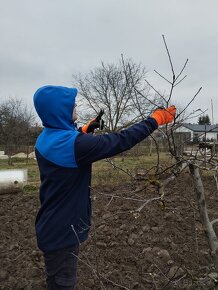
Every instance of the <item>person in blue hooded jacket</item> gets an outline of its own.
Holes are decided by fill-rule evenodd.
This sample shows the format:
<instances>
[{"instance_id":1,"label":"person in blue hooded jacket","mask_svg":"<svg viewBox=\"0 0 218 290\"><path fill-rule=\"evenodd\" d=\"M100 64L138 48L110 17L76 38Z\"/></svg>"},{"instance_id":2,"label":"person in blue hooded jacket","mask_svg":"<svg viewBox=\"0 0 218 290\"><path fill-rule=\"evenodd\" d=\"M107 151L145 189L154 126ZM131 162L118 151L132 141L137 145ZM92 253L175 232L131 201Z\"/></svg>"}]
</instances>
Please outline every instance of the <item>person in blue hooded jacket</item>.
<instances>
[{"instance_id":1,"label":"person in blue hooded jacket","mask_svg":"<svg viewBox=\"0 0 218 290\"><path fill-rule=\"evenodd\" d=\"M91 166L93 162L113 156L131 148L138 143L150 135L159 126L170 122L174 119L176 112L176 108L172 106L166 109L159 109L154 112L152 116L118 133L114 133L98 135L94 135L87 132L94 132L94 129L100 127L99 119L93 119L80 130L77 129L74 122L77 120L75 99L77 94L77 89L58 86L52 86L48 85L38 89L34 95L34 105L44 127L35 144L35 151L39 169L41 182L40 189L40 200L41 206L37 215L35 224L38 247L42 251L44 255L47 278L47 289L51 290L62 289L68 290L74 289L76 282L77 261L78 257L80 244L88 238L88 234L91 224L91 202L90 195L91 173Z\"/></svg>"}]
</instances>

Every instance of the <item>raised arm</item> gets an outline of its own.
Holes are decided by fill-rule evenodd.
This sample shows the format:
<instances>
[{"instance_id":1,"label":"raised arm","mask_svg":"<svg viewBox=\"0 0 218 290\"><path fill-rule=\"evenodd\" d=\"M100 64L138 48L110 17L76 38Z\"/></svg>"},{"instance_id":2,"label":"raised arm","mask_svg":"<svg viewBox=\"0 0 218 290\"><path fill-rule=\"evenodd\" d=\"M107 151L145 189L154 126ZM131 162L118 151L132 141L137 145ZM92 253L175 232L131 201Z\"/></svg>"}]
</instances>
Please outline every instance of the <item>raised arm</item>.
<instances>
[{"instance_id":1,"label":"raised arm","mask_svg":"<svg viewBox=\"0 0 218 290\"><path fill-rule=\"evenodd\" d=\"M101 159L107 158L115 155L125 151L131 148L143 140L151 134L158 126L156 121L152 118L148 118L147 120L134 125L129 128L117 133L104 134L95 136L91 134L80 134L77 138L75 142L75 153L76 161L79 166L91 163Z\"/></svg>"}]
</instances>

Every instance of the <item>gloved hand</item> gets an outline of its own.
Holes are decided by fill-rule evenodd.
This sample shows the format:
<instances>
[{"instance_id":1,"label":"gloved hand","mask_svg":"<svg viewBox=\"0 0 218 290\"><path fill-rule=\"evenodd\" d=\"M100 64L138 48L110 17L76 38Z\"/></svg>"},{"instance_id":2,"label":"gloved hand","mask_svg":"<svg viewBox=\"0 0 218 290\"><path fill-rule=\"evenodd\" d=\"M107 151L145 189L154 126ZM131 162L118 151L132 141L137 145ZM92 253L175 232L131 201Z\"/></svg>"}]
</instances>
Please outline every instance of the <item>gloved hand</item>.
<instances>
[{"instance_id":1,"label":"gloved hand","mask_svg":"<svg viewBox=\"0 0 218 290\"><path fill-rule=\"evenodd\" d=\"M157 121L158 125L158 126L166 124L172 122L174 120L176 113L176 108L175 106L171 106L165 109L159 108L156 110L154 112L151 116L153 118Z\"/></svg>"},{"instance_id":2,"label":"gloved hand","mask_svg":"<svg viewBox=\"0 0 218 290\"><path fill-rule=\"evenodd\" d=\"M85 133L94 133L94 130L98 128L101 130L102 130L104 126L104 122L101 118L104 113L104 110L101 110L97 117L91 120L86 124L82 127L82 132Z\"/></svg>"}]
</instances>

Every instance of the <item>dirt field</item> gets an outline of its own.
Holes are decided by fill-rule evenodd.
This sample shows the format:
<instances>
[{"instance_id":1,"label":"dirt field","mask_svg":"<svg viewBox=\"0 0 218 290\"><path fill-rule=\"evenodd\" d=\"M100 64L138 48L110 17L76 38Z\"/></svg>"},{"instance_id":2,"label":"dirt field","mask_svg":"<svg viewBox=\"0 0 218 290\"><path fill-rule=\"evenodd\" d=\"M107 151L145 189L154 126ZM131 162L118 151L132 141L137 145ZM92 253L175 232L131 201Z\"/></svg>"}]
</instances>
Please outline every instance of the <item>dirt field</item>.
<instances>
[{"instance_id":1,"label":"dirt field","mask_svg":"<svg viewBox=\"0 0 218 290\"><path fill-rule=\"evenodd\" d=\"M96 186L93 192L93 223L89 240L82 245L79 259L78 282L77 290L100 289L143 289L147 290L154 289L217 289L212 279L207 275L214 271L209 252L207 240L199 220L198 212L192 182L188 173L183 173L165 192L166 210L162 210L158 202L153 202L146 205L137 218L133 212L143 203L127 199L111 198L104 195L114 192L117 196L130 197L126 192L136 189L136 184L128 184L118 187L112 184L108 187ZM25 289L38 290L45 289L45 280L43 258L36 245L34 226L35 217L39 206L38 195L37 191L0 196L1 237L0 252L0 289L17 290ZM218 196L213 178L209 176L204 178L210 218L218 218ZM139 192L136 197L142 199L158 196L151 187L147 192Z\"/></svg>"}]
</instances>

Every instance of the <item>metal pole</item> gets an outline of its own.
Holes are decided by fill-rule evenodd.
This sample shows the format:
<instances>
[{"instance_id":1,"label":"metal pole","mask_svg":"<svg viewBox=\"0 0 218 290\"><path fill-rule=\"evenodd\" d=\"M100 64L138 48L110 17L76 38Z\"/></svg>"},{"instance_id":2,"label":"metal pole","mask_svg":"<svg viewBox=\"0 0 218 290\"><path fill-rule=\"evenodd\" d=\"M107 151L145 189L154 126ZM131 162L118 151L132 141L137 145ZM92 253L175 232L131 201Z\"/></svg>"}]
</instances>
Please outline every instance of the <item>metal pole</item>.
<instances>
[{"instance_id":1,"label":"metal pole","mask_svg":"<svg viewBox=\"0 0 218 290\"><path fill-rule=\"evenodd\" d=\"M212 121L211 125L215 124L214 123L214 119L213 108L213 100L211 98L211 105L212 117Z\"/></svg>"}]
</instances>

